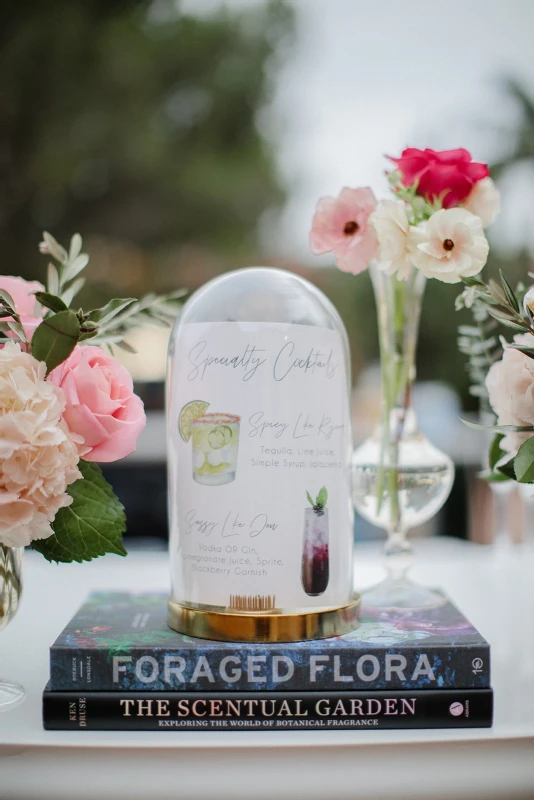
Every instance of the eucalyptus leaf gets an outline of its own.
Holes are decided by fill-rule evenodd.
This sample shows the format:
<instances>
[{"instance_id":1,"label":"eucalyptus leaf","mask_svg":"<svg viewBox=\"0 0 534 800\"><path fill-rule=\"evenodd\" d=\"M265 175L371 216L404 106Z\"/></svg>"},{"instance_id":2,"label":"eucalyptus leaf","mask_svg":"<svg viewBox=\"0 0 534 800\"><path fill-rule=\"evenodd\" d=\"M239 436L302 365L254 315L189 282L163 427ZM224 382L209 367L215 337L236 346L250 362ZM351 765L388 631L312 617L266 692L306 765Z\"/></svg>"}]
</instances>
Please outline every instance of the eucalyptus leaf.
<instances>
[{"instance_id":1,"label":"eucalyptus leaf","mask_svg":"<svg viewBox=\"0 0 534 800\"><path fill-rule=\"evenodd\" d=\"M86 254L81 254L71 262L70 261L67 263L63 277L63 282L66 283L74 279L87 265L89 261L89 256Z\"/></svg>"},{"instance_id":2,"label":"eucalyptus leaf","mask_svg":"<svg viewBox=\"0 0 534 800\"><path fill-rule=\"evenodd\" d=\"M86 282L86 278L81 277L74 280L70 285L62 294L62 299L68 308L71 304L74 298L84 286Z\"/></svg>"},{"instance_id":3,"label":"eucalyptus leaf","mask_svg":"<svg viewBox=\"0 0 534 800\"><path fill-rule=\"evenodd\" d=\"M74 348L80 336L80 327L79 322L74 312L67 310L46 317L36 329L33 335L31 344L32 354L38 361L45 361L48 373L67 359Z\"/></svg>"},{"instance_id":4,"label":"eucalyptus leaf","mask_svg":"<svg viewBox=\"0 0 534 800\"><path fill-rule=\"evenodd\" d=\"M97 322L102 327L125 308L132 305L136 302L135 298L116 298L111 300L104 306L91 312L90 313L88 318L92 321Z\"/></svg>"},{"instance_id":5,"label":"eucalyptus leaf","mask_svg":"<svg viewBox=\"0 0 534 800\"><path fill-rule=\"evenodd\" d=\"M534 437L530 437L521 445L515 458L514 465L515 474L517 479L520 483L534 483Z\"/></svg>"},{"instance_id":6,"label":"eucalyptus leaf","mask_svg":"<svg viewBox=\"0 0 534 800\"><path fill-rule=\"evenodd\" d=\"M69 261L74 261L81 252L82 243L82 239L79 233L75 233L71 239L69 251Z\"/></svg>"},{"instance_id":7,"label":"eucalyptus leaf","mask_svg":"<svg viewBox=\"0 0 534 800\"><path fill-rule=\"evenodd\" d=\"M519 313L519 304L515 295L515 294L503 273L502 270L499 270L500 277L502 286L508 300L509 304L513 307L515 311Z\"/></svg>"},{"instance_id":8,"label":"eucalyptus leaf","mask_svg":"<svg viewBox=\"0 0 534 800\"><path fill-rule=\"evenodd\" d=\"M22 324L16 320L7 320L7 324L12 332L18 337L21 341L26 342L26 336Z\"/></svg>"},{"instance_id":9,"label":"eucalyptus leaf","mask_svg":"<svg viewBox=\"0 0 534 800\"><path fill-rule=\"evenodd\" d=\"M490 279L488 284L488 288L490 293L494 300L506 306L507 304L507 299L506 295L504 291L494 279Z\"/></svg>"},{"instance_id":10,"label":"eucalyptus leaf","mask_svg":"<svg viewBox=\"0 0 534 800\"><path fill-rule=\"evenodd\" d=\"M43 239L45 243L49 253L58 261L62 264L66 263L68 259L68 256L66 251L56 240L51 234L45 231L43 234Z\"/></svg>"},{"instance_id":11,"label":"eucalyptus leaf","mask_svg":"<svg viewBox=\"0 0 534 800\"><path fill-rule=\"evenodd\" d=\"M83 478L76 481L67 488L67 492L73 499L72 505L59 509L52 525L55 534L46 539L36 540L32 543L32 548L43 554L46 560L60 562L84 562L111 552L121 556L128 555L122 543L122 536L126 528L126 520L124 508L103 476L101 470L96 464L80 460L79 465Z\"/></svg>"},{"instance_id":12,"label":"eucalyptus leaf","mask_svg":"<svg viewBox=\"0 0 534 800\"><path fill-rule=\"evenodd\" d=\"M526 323L522 324L519 324L510 320L510 319L504 316L500 313L495 312L490 308L490 314L502 324L511 329L517 332L522 333L528 331L528 327Z\"/></svg>"},{"instance_id":13,"label":"eucalyptus leaf","mask_svg":"<svg viewBox=\"0 0 534 800\"><path fill-rule=\"evenodd\" d=\"M115 344L122 350L131 354L137 354L137 350L130 345L127 341L123 340L120 341Z\"/></svg>"},{"instance_id":14,"label":"eucalyptus leaf","mask_svg":"<svg viewBox=\"0 0 534 800\"><path fill-rule=\"evenodd\" d=\"M4 289L0 289L0 298L3 302L6 305L13 311L15 311L15 304L13 299L11 295Z\"/></svg>"},{"instance_id":15,"label":"eucalyptus leaf","mask_svg":"<svg viewBox=\"0 0 534 800\"><path fill-rule=\"evenodd\" d=\"M55 295L59 292L59 278L58 271L54 264L50 262L47 267L47 288L49 293Z\"/></svg>"}]
</instances>

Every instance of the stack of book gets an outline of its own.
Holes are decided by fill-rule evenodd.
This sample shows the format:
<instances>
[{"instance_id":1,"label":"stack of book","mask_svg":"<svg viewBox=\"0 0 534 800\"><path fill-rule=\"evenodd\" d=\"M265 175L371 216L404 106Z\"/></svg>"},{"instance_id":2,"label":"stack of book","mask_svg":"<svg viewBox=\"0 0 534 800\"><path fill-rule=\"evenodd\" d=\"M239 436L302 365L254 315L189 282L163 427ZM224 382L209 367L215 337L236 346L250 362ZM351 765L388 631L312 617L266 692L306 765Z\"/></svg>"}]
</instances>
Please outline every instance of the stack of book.
<instances>
[{"instance_id":1,"label":"stack of book","mask_svg":"<svg viewBox=\"0 0 534 800\"><path fill-rule=\"evenodd\" d=\"M100 592L91 595L50 649L50 681L43 694L43 721L46 729L117 730L237 730L407 728L490 727L492 722L493 693L490 687L490 646L450 601L434 609L403 611L363 608L361 625L352 633L331 639L285 644L233 644L196 639L172 631L166 624L167 607L165 595Z\"/></svg>"}]
</instances>

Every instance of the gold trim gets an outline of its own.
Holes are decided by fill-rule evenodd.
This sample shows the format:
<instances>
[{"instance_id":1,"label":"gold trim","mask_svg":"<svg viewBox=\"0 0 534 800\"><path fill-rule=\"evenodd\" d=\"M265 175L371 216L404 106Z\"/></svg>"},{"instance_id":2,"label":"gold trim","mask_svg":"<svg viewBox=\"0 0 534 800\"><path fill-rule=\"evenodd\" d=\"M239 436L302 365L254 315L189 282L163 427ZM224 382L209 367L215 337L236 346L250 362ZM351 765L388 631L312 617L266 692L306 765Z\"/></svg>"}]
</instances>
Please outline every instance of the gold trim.
<instances>
[{"instance_id":1,"label":"gold trim","mask_svg":"<svg viewBox=\"0 0 534 800\"><path fill-rule=\"evenodd\" d=\"M225 611L206 610L183 605L169 598L168 607L168 625L175 630L193 637L223 641L265 643L302 641L332 637L347 633L358 627L359 621L361 600L359 595L354 595L352 602L343 607L330 607L323 610L304 611L296 613L249 613L243 614Z\"/></svg>"}]
</instances>

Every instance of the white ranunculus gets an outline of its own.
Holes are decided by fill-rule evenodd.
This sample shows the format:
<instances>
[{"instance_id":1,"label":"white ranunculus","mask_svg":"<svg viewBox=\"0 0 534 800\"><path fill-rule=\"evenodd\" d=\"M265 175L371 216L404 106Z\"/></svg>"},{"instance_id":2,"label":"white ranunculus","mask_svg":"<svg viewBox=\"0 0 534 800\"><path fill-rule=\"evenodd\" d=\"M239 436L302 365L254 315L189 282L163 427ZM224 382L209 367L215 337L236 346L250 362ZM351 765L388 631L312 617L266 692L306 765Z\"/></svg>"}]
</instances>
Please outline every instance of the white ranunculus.
<instances>
[{"instance_id":1,"label":"white ranunculus","mask_svg":"<svg viewBox=\"0 0 534 800\"><path fill-rule=\"evenodd\" d=\"M483 226L487 227L494 221L500 210L500 193L490 176L476 182L467 198L463 204L464 208L481 218Z\"/></svg>"},{"instance_id":2,"label":"white ranunculus","mask_svg":"<svg viewBox=\"0 0 534 800\"><path fill-rule=\"evenodd\" d=\"M511 347L506 347L501 360L492 365L486 378L486 382L491 406L498 418L498 425L506 425L523 426L534 425L534 359ZM515 453L523 442L534 434L528 433L509 432L501 442L501 447L508 452ZM534 337L530 334L519 334L514 337L514 342L534 346Z\"/></svg>"},{"instance_id":3,"label":"white ranunculus","mask_svg":"<svg viewBox=\"0 0 534 800\"><path fill-rule=\"evenodd\" d=\"M410 276L413 266L410 226L404 203L392 200L385 200L380 202L370 218L371 223L376 230L379 248L378 253L378 266L389 275L396 274L398 279L405 280Z\"/></svg>"},{"instance_id":4,"label":"white ranunculus","mask_svg":"<svg viewBox=\"0 0 534 800\"><path fill-rule=\"evenodd\" d=\"M448 209L442 209L434 213L429 220L411 229L414 265L428 278L436 278L447 283L458 283L464 277L470 277L479 273L486 263L489 250L489 246L484 233L481 218L466 210L460 207Z\"/></svg>"},{"instance_id":5,"label":"white ranunculus","mask_svg":"<svg viewBox=\"0 0 534 800\"><path fill-rule=\"evenodd\" d=\"M66 492L67 485L82 477L78 469L77 437L71 433L62 418L65 402L63 391L45 378L46 366L27 353L23 352L18 344L9 342L0 351L0 543L12 547L29 545L31 541L49 537L53 532L50 524L60 508L71 504L72 499Z\"/></svg>"}]
</instances>

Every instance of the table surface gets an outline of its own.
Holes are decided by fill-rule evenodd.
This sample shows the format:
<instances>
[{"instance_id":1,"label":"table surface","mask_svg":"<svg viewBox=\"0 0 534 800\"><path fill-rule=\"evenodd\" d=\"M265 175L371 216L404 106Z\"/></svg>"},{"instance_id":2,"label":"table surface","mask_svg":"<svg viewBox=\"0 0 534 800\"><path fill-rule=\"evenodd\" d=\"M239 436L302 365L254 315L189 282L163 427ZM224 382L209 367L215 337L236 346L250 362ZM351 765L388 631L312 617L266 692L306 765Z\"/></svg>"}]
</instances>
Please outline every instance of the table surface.
<instances>
[{"instance_id":1,"label":"table surface","mask_svg":"<svg viewBox=\"0 0 534 800\"><path fill-rule=\"evenodd\" d=\"M492 648L492 670L495 693L495 721L492 729L379 731L188 732L184 731L132 732L46 732L41 725L41 694L48 677L48 648L91 589L165 590L169 579L166 553L136 551L126 559L110 556L88 564L51 565L32 552L25 557L25 594L18 616L1 635L0 666L2 674L23 683L28 693L23 705L0 715L0 797L4 800L23 798L139 798L208 798L242 800L269 798L369 798L440 797L534 798L534 544L485 547L451 539L417 540L413 578L430 585L441 586L488 640ZM381 579L379 545L363 544L356 548L355 583L360 589Z\"/></svg>"}]
</instances>

